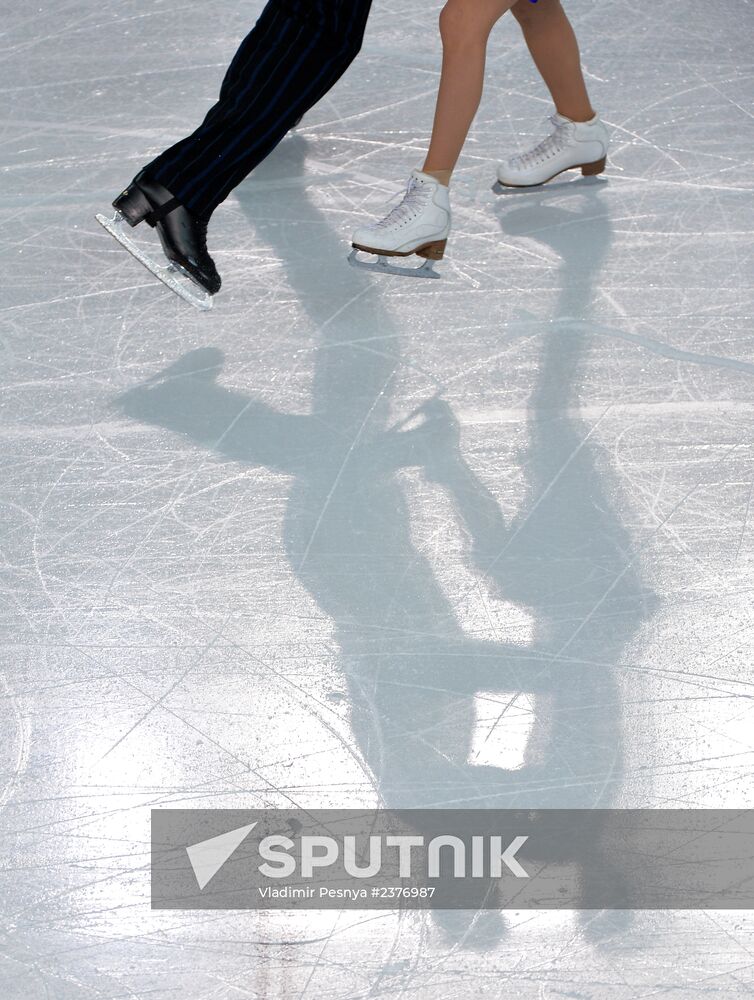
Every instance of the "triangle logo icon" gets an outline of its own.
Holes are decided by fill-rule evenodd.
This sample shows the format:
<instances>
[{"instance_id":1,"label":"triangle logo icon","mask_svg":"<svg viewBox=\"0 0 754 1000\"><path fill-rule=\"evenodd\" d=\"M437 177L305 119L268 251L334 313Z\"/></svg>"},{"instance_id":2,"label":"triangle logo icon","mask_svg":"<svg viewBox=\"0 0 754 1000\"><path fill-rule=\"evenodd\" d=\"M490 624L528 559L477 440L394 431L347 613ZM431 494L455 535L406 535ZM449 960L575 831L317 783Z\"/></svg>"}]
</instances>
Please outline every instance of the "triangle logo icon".
<instances>
[{"instance_id":1,"label":"triangle logo icon","mask_svg":"<svg viewBox=\"0 0 754 1000\"><path fill-rule=\"evenodd\" d=\"M246 838L257 823L249 824L187 847L186 850L200 890L204 888Z\"/></svg>"}]
</instances>

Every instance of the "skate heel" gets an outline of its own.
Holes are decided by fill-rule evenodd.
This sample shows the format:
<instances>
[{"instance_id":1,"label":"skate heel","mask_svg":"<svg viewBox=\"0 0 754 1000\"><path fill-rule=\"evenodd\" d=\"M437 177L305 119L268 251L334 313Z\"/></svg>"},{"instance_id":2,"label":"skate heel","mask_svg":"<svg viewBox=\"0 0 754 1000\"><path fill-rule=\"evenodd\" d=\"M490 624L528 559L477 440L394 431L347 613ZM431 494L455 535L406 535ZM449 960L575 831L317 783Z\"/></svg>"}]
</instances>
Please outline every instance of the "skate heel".
<instances>
[{"instance_id":1,"label":"skate heel","mask_svg":"<svg viewBox=\"0 0 754 1000\"><path fill-rule=\"evenodd\" d=\"M129 187L118 196L112 203L114 209L122 215L131 227L135 227L151 213L152 207L148 199L136 184L132 183Z\"/></svg>"},{"instance_id":2,"label":"skate heel","mask_svg":"<svg viewBox=\"0 0 754 1000\"><path fill-rule=\"evenodd\" d=\"M581 169L583 176L595 176L603 173L606 167L606 157L603 157L602 159L589 164L582 165Z\"/></svg>"},{"instance_id":3,"label":"skate heel","mask_svg":"<svg viewBox=\"0 0 754 1000\"><path fill-rule=\"evenodd\" d=\"M417 256L430 260L442 260L444 256L447 240L442 240L430 243L415 252Z\"/></svg>"}]
</instances>

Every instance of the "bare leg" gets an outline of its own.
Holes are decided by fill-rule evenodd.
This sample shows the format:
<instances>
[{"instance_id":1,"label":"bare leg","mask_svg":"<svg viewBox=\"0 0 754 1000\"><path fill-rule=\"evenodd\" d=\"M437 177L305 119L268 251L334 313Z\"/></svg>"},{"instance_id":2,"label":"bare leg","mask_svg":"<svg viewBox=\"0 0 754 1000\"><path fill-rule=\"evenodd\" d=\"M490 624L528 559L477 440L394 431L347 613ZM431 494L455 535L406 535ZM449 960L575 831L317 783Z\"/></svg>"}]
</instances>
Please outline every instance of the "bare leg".
<instances>
[{"instance_id":1,"label":"bare leg","mask_svg":"<svg viewBox=\"0 0 754 1000\"><path fill-rule=\"evenodd\" d=\"M582 122L591 120L595 113L591 105L582 72L578 44L571 25L559 0L540 0L535 6L527 0L518 0L511 9L520 25L533 60L551 94L557 111L573 121Z\"/></svg>"},{"instance_id":2,"label":"bare leg","mask_svg":"<svg viewBox=\"0 0 754 1000\"><path fill-rule=\"evenodd\" d=\"M448 0L440 15L440 29L443 46L443 56L441 78L430 147L423 168L425 172L430 173L444 184L448 184L480 102L482 96L487 41L492 28L502 15L513 6L516 0Z\"/></svg>"}]
</instances>

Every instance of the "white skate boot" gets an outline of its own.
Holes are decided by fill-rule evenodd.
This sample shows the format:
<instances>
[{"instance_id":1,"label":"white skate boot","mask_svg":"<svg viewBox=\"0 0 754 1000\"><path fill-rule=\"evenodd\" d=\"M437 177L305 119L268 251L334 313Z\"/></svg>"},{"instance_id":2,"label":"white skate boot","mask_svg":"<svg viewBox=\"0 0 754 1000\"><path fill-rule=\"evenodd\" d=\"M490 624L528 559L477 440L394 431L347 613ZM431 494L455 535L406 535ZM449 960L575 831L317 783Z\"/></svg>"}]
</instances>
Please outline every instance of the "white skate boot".
<instances>
[{"instance_id":1,"label":"white skate boot","mask_svg":"<svg viewBox=\"0 0 754 1000\"><path fill-rule=\"evenodd\" d=\"M498 166L498 180L501 185L513 187L528 187L542 185L568 169L580 168L584 176L598 175L604 171L609 144L609 135L598 115L586 123L577 123L557 113L550 118L555 128L551 134L531 150L514 156Z\"/></svg>"},{"instance_id":2,"label":"white skate boot","mask_svg":"<svg viewBox=\"0 0 754 1000\"><path fill-rule=\"evenodd\" d=\"M436 278L441 276L433 270L433 261L442 259L451 226L451 216L448 188L429 175L415 169L410 177L404 199L382 221L356 229L352 238L353 249L347 261L355 267L401 276ZM427 261L419 268L400 267L389 263L388 258L410 256L415 254ZM378 261L366 261L358 257L359 252L377 255Z\"/></svg>"}]
</instances>

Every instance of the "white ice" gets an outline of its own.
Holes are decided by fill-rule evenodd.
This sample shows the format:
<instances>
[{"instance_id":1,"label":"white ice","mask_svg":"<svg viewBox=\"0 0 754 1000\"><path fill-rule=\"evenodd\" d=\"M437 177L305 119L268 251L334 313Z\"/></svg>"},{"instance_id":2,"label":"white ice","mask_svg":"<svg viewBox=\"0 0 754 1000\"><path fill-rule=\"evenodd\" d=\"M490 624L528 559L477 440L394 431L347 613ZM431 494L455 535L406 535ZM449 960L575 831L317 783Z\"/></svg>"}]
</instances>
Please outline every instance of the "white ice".
<instances>
[{"instance_id":1,"label":"white ice","mask_svg":"<svg viewBox=\"0 0 754 1000\"><path fill-rule=\"evenodd\" d=\"M568 176L540 191L492 193L495 159L539 135L550 108L510 15L493 35L485 99L454 186L455 229L439 282L394 280L347 267L348 232L398 192L425 149L438 73L437 1L377 0L360 61L277 152L216 214L209 237L226 285L210 315L192 311L131 260L93 221L145 161L197 123L216 93L223 69L262 4L124 0L51 0L43 5L5 4L2 19L2 328L2 591L0 701L0 995L7 1000L307 1000L402 996L414 1000L600 1000L738 998L754 993L753 915L745 912L637 912L623 923L575 913L509 913L498 927L465 916L372 912L164 913L149 911L149 808L373 805L752 806L754 336L752 332L752 3L748 0L570 3L593 96L615 136L608 170L600 180ZM542 655L555 667L539 691L530 664Z\"/></svg>"}]
</instances>

